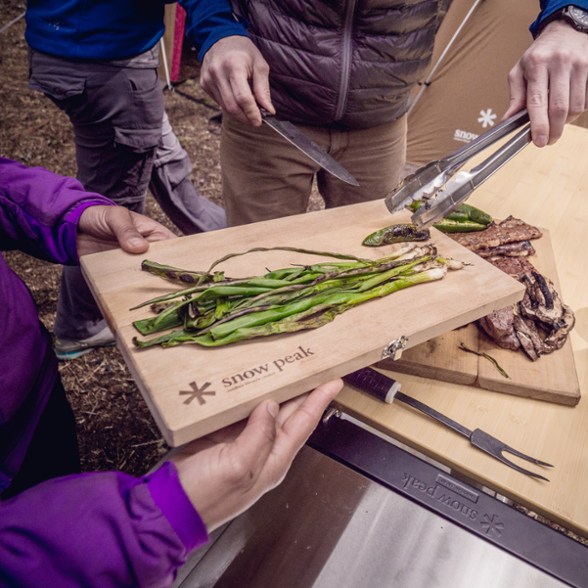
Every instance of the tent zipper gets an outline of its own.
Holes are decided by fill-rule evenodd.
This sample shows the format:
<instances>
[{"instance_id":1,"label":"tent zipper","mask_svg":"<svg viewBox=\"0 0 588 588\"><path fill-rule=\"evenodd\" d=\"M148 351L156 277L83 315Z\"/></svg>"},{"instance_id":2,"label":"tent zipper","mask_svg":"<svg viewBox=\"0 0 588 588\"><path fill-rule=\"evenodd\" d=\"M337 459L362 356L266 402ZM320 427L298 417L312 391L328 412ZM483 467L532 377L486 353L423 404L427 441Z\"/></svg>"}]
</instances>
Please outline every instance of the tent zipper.
<instances>
[{"instance_id":1,"label":"tent zipper","mask_svg":"<svg viewBox=\"0 0 588 588\"><path fill-rule=\"evenodd\" d=\"M356 0L348 1L345 13L345 17L343 25L342 48L342 72L339 93L335 115L335 120L339 120L343 116L347 101L347 93L349 85L351 60L352 54L352 33Z\"/></svg>"}]
</instances>

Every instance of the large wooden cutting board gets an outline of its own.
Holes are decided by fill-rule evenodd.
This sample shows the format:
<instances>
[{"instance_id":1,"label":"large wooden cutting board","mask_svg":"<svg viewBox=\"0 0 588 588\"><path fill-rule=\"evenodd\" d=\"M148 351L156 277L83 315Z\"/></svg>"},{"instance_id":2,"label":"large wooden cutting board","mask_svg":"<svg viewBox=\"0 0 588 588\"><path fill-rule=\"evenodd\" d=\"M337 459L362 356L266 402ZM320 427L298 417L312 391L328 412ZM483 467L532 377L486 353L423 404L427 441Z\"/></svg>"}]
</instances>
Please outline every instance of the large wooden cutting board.
<instances>
[{"instance_id":1,"label":"large wooden cutting board","mask_svg":"<svg viewBox=\"0 0 588 588\"><path fill-rule=\"evenodd\" d=\"M552 354L543 356L538 361L532 361L521 351L513 351L500 348L484 335L476 325L470 324L407 350L397 361L384 360L378 364L382 368L448 382L477 386L484 389L568 405L576 405L580 399L580 387L570 340L568 339L562 349ZM538 271L552 280L561 294L549 233L543 229L543 237L532 242L537 254L529 258ZM460 350L459 346L462 342L469 348L492 356L505 371L509 378L504 377L491 362L484 358Z\"/></svg>"},{"instance_id":2,"label":"large wooden cutting board","mask_svg":"<svg viewBox=\"0 0 588 588\"><path fill-rule=\"evenodd\" d=\"M128 310L133 306L175 288L170 283L140 270L141 258L116 250L82 257L82 268L95 296L116 336L119 347L166 441L174 447L246 417L259 402L268 397L280 402L309 390L324 381L377 362L391 341L406 337L408 349L522 298L523 286L436 230L432 230L433 240L442 255L456 258L470 264L462 270L450 273L441 281L417 286L353 308L320 329L260 339L213 349L190 345L164 349L158 347L139 351L132 345L132 338L137 334L131 322L149 315L149 309ZM391 253L393 246L373 249L361 246L361 242L367 234L388 224L408 221L408 213L390 216L382 200L322 211L151 244L147 259L187 269L206 270L212 262L228 253L239 252L255 247L291 246L377 258ZM327 259L284 251L254 253L232 259L220 266L231 278L259 275L270 269Z\"/></svg>"}]
</instances>

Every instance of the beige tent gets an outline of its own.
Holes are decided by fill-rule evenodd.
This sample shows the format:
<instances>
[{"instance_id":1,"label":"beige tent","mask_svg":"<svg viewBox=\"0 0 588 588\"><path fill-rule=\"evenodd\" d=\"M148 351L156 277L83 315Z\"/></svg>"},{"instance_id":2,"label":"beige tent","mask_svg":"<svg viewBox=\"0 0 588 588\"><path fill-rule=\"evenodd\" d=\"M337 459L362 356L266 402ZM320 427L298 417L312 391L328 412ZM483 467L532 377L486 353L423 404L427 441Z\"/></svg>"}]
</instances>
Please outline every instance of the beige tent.
<instances>
[{"instance_id":1,"label":"beige tent","mask_svg":"<svg viewBox=\"0 0 588 588\"><path fill-rule=\"evenodd\" d=\"M438 34L431 67L426 77L414 93L412 106L409 112L408 162L420 165L443 156L454 151L500 121L508 105L509 93L507 77L510 70L533 40L528 28L539 12L539 0L453 0ZM585 114L578 123L583 124L588 118Z\"/></svg>"}]
</instances>

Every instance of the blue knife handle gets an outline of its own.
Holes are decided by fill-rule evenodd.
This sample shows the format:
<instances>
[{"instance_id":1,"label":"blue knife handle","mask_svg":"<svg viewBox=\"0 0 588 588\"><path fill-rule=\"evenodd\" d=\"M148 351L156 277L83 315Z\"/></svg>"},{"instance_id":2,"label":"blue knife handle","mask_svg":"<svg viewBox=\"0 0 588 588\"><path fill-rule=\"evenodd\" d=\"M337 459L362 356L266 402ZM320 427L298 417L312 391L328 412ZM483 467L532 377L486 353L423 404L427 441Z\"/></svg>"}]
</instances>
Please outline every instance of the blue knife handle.
<instances>
[{"instance_id":1,"label":"blue knife handle","mask_svg":"<svg viewBox=\"0 0 588 588\"><path fill-rule=\"evenodd\" d=\"M363 368L342 377L344 382L384 402L389 403L393 401L394 396L400 389L400 383L393 379L382 374L371 368Z\"/></svg>"}]
</instances>

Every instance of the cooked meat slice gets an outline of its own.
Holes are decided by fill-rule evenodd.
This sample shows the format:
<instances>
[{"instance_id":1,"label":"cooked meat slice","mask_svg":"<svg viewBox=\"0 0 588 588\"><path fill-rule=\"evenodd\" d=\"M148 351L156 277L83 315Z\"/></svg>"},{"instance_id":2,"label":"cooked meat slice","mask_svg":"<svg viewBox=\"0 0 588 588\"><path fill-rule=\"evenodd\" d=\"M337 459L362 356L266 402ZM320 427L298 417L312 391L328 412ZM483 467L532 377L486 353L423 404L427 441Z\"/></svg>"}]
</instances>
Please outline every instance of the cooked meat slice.
<instances>
[{"instance_id":1,"label":"cooked meat slice","mask_svg":"<svg viewBox=\"0 0 588 588\"><path fill-rule=\"evenodd\" d=\"M511 216L503 221L499 225L503 231L509 235L510 242L519 241L529 241L541 238L543 234L540 229L521 220Z\"/></svg>"},{"instance_id":2,"label":"cooked meat slice","mask_svg":"<svg viewBox=\"0 0 588 588\"><path fill-rule=\"evenodd\" d=\"M527 257L535 254L535 250L530 241L526 240L524 241L518 241L490 248L482 248L476 251L477 254L484 258L491 258L504 256L509 257Z\"/></svg>"},{"instance_id":3,"label":"cooked meat slice","mask_svg":"<svg viewBox=\"0 0 588 588\"><path fill-rule=\"evenodd\" d=\"M536 327L532 321L525 321L522 317L515 315L513 321L515 332L522 348L532 361L536 361L540 357L543 346L541 337L537 331Z\"/></svg>"},{"instance_id":4,"label":"cooked meat slice","mask_svg":"<svg viewBox=\"0 0 588 588\"><path fill-rule=\"evenodd\" d=\"M495 343L504 348L513 350L517 350L522 346L516 335L513 324L514 315L512 306L511 306L494 311L479 320L478 324L482 329Z\"/></svg>"},{"instance_id":5,"label":"cooked meat slice","mask_svg":"<svg viewBox=\"0 0 588 588\"><path fill-rule=\"evenodd\" d=\"M548 332L554 330L566 327L566 315L564 307L556 290L552 281L535 271L530 274L526 274L521 281L525 284L526 288L525 294L519 306L521 315L540 322L542 328Z\"/></svg>"},{"instance_id":6,"label":"cooked meat slice","mask_svg":"<svg viewBox=\"0 0 588 588\"><path fill-rule=\"evenodd\" d=\"M524 299L514 307L513 327L517 337L523 349L532 360L536 360L542 355L551 353L559 349L564 345L568 335L575 323L575 318L571 309L562 303L553 284L549 279L535 271L523 277L526 288Z\"/></svg>"},{"instance_id":7,"label":"cooked meat slice","mask_svg":"<svg viewBox=\"0 0 588 588\"><path fill-rule=\"evenodd\" d=\"M574 325L574 315L571 309L563 304L552 282L539 273L527 258L536 252L529 240L540 238L542 234L539 229L519 219L510 216L499 223L493 223L482 231L470 233L455 233L450 235L453 239L484 258L507 274L525 284L525 293L522 301L512 306L493 312L477 321L478 326L500 347L514 350L523 349L530 359L537 360L541 355L550 353L562 347Z\"/></svg>"},{"instance_id":8,"label":"cooked meat slice","mask_svg":"<svg viewBox=\"0 0 588 588\"><path fill-rule=\"evenodd\" d=\"M542 235L541 231L537 228L511 216L499 223L493 223L482 231L467 233L454 233L450 236L470 250L478 252L478 250L492 248L514 242L530 240L540 238Z\"/></svg>"},{"instance_id":9,"label":"cooked meat slice","mask_svg":"<svg viewBox=\"0 0 588 588\"><path fill-rule=\"evenodd\" d=\"M501 258L497 265L521 281L525 286L525 293L522 301L508 308L492 313L478 321L479 326L498 346L514 350L522 348L531 360L536 361L542 355L552 353L563 346L571 329L573 328L575 320L572 310L561 302L559 295L551 281L536 271L525 258ZM491 259L492 264L498 260Z\"/></svg>"},{"instance_id":10,"label":"cooked meat slice","mask_svg":"<svg viewBox=\"0 0 588 588\"><path fill-rule=\"evenodd\" d=\"M542 237L542 232L536 227L516 218L511 215L498 224L503 231L508 232L511 240L505 242L537 239Z\"/></svg>"},{"instance_id":11,"label":"cooked meat slice","mask_svg":"<svg viewBox=\"0 0 588 588\"><path fill-rule=\"evenodd\" d=\"M523 276L536 270L528 259L524 257L495 257L488 260L491 263L509 275L521 281Z\"/></svg>"},{"instance_id":12,"label":"cooked meat slice","mask_svg":"<svg viewBox=\"0 0 588 588\"><path fill-rule=\"evenodd\" d=\"M501 243L498 234L497 224L493 223L485 229L481 231L466 233L455 233L449 234L451 238L470 250L477 252L479 249L483 248L498 247Z\"/></svg>"},{"instance_id":13,"label":"cooked meat slice","mask_svg":"<svg viewBox=\"0 0 588 588\"><path fill-rule=\"evenodd\" d=\"M560 349L565 343L569 333L575 325L575 317L573 311L567 305L563 305L564 313L563 320L566 325L561 328L557 329L547 336L544 340L544 344L547 350L548 349L547 353Z\"/></svg>"}]
</instances>

